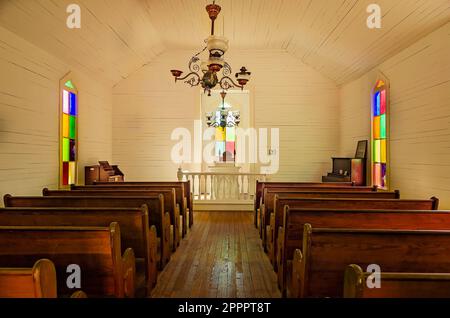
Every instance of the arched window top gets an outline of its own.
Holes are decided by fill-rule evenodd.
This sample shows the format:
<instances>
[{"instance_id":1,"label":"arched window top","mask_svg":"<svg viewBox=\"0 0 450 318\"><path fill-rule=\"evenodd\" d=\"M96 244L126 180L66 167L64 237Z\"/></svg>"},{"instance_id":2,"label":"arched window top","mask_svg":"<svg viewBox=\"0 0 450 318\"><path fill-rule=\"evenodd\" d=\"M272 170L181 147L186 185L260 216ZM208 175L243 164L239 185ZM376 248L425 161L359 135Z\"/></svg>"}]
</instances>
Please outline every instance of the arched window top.
<instances>
[{"instance_id":1,"label":"arched window top","mask_svg":"<svg viewBox=\"0 0 450 318\"><path fill-rule=\"evenodd\" d=\"M372 185L379 187L380 189L389 190L389 89L387 80L383 79L378 79L374 86L372 96L372 109L371 113L372 135Z\"/></svg>"}]
</instances>

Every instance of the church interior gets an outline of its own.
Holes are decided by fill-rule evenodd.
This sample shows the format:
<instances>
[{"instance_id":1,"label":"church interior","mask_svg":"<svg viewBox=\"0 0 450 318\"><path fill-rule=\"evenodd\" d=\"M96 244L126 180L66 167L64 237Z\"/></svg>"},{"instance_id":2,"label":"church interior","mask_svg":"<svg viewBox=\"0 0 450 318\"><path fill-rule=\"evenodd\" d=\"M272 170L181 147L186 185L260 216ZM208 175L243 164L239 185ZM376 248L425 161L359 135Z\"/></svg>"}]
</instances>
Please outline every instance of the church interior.
<instances>
[{"instance_id":1,"label":"church interior","mask_svg":"<svg viewBox=\"0 0 450 318\"><path fill-rule=\"evenodd\" d=\"M450 8L448 0L93 0L0 0L0 193L3 198L0 208L0 298L225 298L229 299L358 298L450 298Z\"/></svg>"}]
</instances>

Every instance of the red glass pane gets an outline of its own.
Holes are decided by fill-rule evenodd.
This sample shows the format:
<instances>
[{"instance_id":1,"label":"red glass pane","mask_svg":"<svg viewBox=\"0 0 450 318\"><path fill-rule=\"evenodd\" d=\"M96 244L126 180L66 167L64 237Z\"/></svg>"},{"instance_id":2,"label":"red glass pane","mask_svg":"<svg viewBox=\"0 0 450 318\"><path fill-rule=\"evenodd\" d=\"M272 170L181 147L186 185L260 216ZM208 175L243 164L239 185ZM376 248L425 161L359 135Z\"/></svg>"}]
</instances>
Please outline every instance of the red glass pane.
<instances>
[{"instance_id":1,"label":"red glass pane","mask_svg":"<svg viewBox=\"0 0 450 318\"><path fill-rule=\"evenodd\" d=\"M380 111L380 115L386 114L386 90L382 90L384 91L381 91L381 99L380 103L381 101Z\"/></svg>"},{"instance_id":2,"label":"red glass pane","mask_svg":"<svg viewBox=\"0 0 450 318\"><path fill-rule=\"evenodd\" d=\"M69 185L69 162L63 162L62 175L62 185L67 186L65 185Z\"/></svg>"}]
</instances>

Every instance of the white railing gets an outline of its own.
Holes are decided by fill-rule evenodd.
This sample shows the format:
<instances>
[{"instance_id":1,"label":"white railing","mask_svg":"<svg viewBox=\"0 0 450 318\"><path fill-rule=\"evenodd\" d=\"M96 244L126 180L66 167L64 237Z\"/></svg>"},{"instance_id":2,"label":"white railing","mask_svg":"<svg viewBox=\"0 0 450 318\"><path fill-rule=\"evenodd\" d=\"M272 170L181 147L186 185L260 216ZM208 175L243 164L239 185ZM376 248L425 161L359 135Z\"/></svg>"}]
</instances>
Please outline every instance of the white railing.
<instances>
[{"instance_id":1,"label":"white railing","mask_svg":"<svg viewBox=\"0 0 450 318\"><path fill-rule=\"evenodd\" d=\"M211 201L215 200L220 201L234 201L253 200L256 190L256 180L263 182L266 181L267 176L264 174L242 173L201 172L188 172L179 170L177 174L179 181L185 181L189 180L191 184L191 190L195 200L204 201Z\"/></svg>"}]
</instances>

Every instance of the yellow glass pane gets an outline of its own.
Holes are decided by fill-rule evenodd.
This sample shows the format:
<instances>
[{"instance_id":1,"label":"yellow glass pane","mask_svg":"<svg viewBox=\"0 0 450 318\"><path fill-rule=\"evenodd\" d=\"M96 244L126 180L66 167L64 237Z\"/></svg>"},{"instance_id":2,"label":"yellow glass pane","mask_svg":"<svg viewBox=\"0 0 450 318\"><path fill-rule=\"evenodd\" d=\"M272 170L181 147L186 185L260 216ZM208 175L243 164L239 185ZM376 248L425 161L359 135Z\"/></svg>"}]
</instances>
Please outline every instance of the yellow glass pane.
<instances>
[{"instance_id":1,"label":"yellow glass pane","mask_svg":"<svg viewBox=\"0 0 450 318\"><path fill-rule=\"evenodd\" d=\"M62 118L63 123L62 134L63 132L63 137L68 138L69 136L69 115L63 114L63 120Z\"/></svg>"},{"instance_id":2,"label":"yellow glass pane","mask_svg":"<svg viewBox=\"0 0 450 318\"><path fill-rule=\"evenodd\" d=\"M76 176L76 163L74 162L69 162L69 185L74 184L75 184Z\"/></svg>"},{"instance_id":3,"label":"yellow glass pane","mask_svg":"<svg viewBox=\"0 0 450 318\"><path fill-rule=\"evenodd\" d=\"M225 129L221 127L217 127L219 128L216 128L216 136L215 138L216 142L220 142L225 141L226 136L225 131Z\"/></svg>"},{"instance_id":4,"label":"yellow glass pane","mask_svg":"<svg viewBox=\"0 0 450 318\"><path fill-rule=\"evenodd\" d=\"M379 163L381 162L381 141L379 140L374 140L374 145L373 154L374 162Z\"/></svg>"},{"instance_id":5,"label":"yellow glass pane","mask_svg":"<svg viewBox=\"0 0 450 318\"><path fill-rule=\"evenodd\" d=\"M387 145L386 140L381 140L380 143L380 155L381 163L387 163Z\"/></svg>"},{"instance_id":6,"label":"yellow glass pane","mask_svg":"<svg viewBox=\"0 0 450 318\"><path fill-rule=\"evenodd\" d=\"M373 120L373 135L374 139L380 139L380 130L381 132L380 125L380 116L375 116Z\"/></svg>"}]
</instances>

